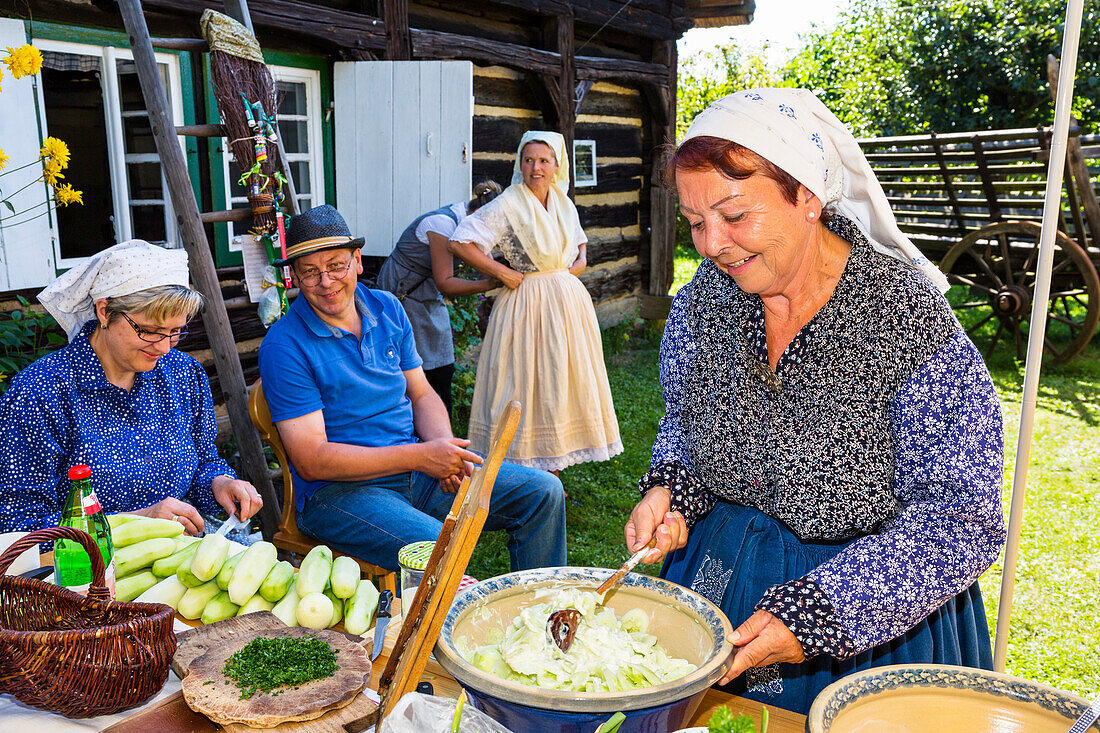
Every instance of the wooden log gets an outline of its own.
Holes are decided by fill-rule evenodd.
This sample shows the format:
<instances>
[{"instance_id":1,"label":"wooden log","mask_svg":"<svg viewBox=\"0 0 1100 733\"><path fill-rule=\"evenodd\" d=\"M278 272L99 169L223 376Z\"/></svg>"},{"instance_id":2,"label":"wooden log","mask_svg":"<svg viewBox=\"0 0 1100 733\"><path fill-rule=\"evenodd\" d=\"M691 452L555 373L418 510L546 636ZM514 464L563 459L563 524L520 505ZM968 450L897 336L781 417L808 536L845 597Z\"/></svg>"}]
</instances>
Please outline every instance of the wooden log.
<instances>
[{"instance_id":1,"label":"wooden log","mask_svg":"<svg viewBox=\"0 0 1100 733\"><path fill-rule=\"evenodd\" d=\"M171 38L167 37L159 37L155 38L151 38L152 45L156 48L179 51L192 52L204 52L208 51L208 45L204 39Z\"/></svg>"},{"instance_id":2,"label":"wooden log","mask_svg":"<svg viewBox=\"0 0 1100 733\"><path fill-rule=\"evenodd\" d=\"M210 124L199 124L195 125L176 125L176 135L198 137L226 137L226 131L224 125Z\"/></svg>"},{"instance_id":3,"label":"wooden log","mask_svg":"<svg viewBox=\"0 0 1100 733\"><path fill-rule=\"evenodd\" d=\"M411 60L412 54L408 16L408 5L407 0L382 0L386 33L386 43L387 59L393 61L400 61Z\"/></svg>"},{"instance_id":4,"label":"wooden log","mask_svg":"<svg viewBox=\"0 0 1100 733\"><path fill-rule=\"evenodd\" d=\"M523 78L517 79L494 76L482 76L475 73L474 80L474 93L476 105L517 109L541 109ZM641 119L647 112L644 99L641 94L625 88L619 91L614 87L608 89L600 88L610 86L597 84L586 93L583 103L583 112L587 115L608 115Z\"/></svg>"},{"instance_id":5,"label":"wooden log","mask_svg":"<svg viewBox=\"0 0 1100 733\"><path fill-rule=\"evenodd\" d=\"M676 211L673 196L661 183L660 147L655 147L651 155L653 162L649 191L650 197L650 240L649 269L646 287L647 294L657 296L667 295L674 276L675 232ZM656 146L675 139L676 97L676 71L670 71L667 85L658 88L656 104L651 123L651 139ZM677 65L677 49L674 41L654 42L654 57L656 62L674 70Z\"/></svg>"},{"instance_id":6,"label":"wooden log","mask_svg":"<svg viewBox=\"0 0 1100 733\"><path fill-rule=\"evenodd\" d=\"M641 247L641 240L635 237L629 238L623 238L616 240L589 241L587 251L587 261L590 268L608 262L612 262L630 257L637 257Z\"/></svg>"},{"instance_id":7,"label":"wooden log","mask_svg":"<svg viewBox=\"0 0 1100 733\"><path fill-rule=\"evenodd\" d=\"M252 218L252 212L250 208L236 208L234 209L208 212L204 212L199 215L199 219L204 223L218 223L244 221Z\"/></svg>"},{"instance_id":8,"label":"wooden log","mask_svg":"<svg viewBox=\"0 0 1100 733\"><path fill-rule=\"evenodd\" d=\"M609 298L637 292L642 284L642 266L637 263L632 263L613 270L587 270L582 274L580 279L591 294L594 302L598 302Z\"/></svg>"},{"instance_id":9,"label":"wooden log","mask_svg":"<svg viewBox=\"0 0 1100 733\"><path fill-rule=\"evenodd\" d=\"M475 151L513 155L524 132L535 127L537 123L546 121L529 118L475 116L473 123L473 142ZM576 129L578 137L584 139L595 139L598 158L643 158L642 141L642 131L639 126L603 122L579 124Z\"/></svg>"},{"instance_id":10,"label":"wooden log","mask_svg":"<svg viewBox=\"0 0 1100 733\"><path fill-rule=\"evenodd\" d=\"M588 228L605 227L628 227L638 224L638 208L635 203L606 206L577 206L578 214L583 226Z\"/></svg>"},{"instance_id":11,"label":"wooden log","mask_svg":"<svg viewBox=\"0 0 1100 733\"><path fill-rule=\"evenodd\" d=\"M594 25L596 29L603 28L601 35L612 29L648 38L671 40L679 38L682 33L694 25L694 21L683 9L683 4L679 3L614 0L586 0L582 2L569 2L565 0L489 0L492 4L512 7L544 15L558 15L570 10L575 14L577 22ZM678 6L680 13L674 11Z\"/></svg>"},{"instance_id":12,"label":"wooden log","mask_svg":"<svg viewBox=\"0 0 1100 733\"><path fill-rule=\"evenodd\" d=\"M177 139L160 74L139 0L118 0L132 50L158 153L175 212L181 241L188 254L192 278L207 302L202 312L203 322L210 336L215 363L246 475L258 490L264 502L260 515L264 536L271 537L280 521L279 501L275 494L267 471L260 439L249 417L245 384L206 237L200 222L197 204L187 173L187 165Z\"/></svg>"}]
</instances>

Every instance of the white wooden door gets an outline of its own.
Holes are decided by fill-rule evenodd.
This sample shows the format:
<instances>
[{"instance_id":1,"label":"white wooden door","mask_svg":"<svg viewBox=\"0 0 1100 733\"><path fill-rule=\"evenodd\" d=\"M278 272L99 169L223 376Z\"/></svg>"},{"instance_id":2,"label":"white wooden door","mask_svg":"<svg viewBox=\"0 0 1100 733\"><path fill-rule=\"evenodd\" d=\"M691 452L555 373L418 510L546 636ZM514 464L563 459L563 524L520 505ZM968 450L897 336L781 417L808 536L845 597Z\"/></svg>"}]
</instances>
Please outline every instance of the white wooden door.
<instances>
[{"instance_id":1,"label":"white wooden door","mask_svg":"<svg viewBox=\"0 0 1100 733\"><path fill-rule=\"evenodd\" d=\"M11 290L44 286L55 277L53 246L56 235L48 188L41 180L42 168L37 162L41 145L39 111L44 108L37 77L16 79L6 73L0 91L0 148L9 159L0 176L0 200L7 200L15 210L0 204L0 290ZM0 48L19 47L27 42L24 25L20 20L0 18Z\"/></svg>"},{"instance_id":2,"label":"white wooden door","mask_svg":"<svg viewBox=\"0 0 1100 733\"><path fill-rule=\"evenodd\" d=\"M472 119L473 115L472 62L466 61L336 62L334 73L336 192L337 207L348 223L353 235L365 237L363 254L388 256L402 231L420 214L470 198L472 185Z\"/></svg>"}]
</instances>

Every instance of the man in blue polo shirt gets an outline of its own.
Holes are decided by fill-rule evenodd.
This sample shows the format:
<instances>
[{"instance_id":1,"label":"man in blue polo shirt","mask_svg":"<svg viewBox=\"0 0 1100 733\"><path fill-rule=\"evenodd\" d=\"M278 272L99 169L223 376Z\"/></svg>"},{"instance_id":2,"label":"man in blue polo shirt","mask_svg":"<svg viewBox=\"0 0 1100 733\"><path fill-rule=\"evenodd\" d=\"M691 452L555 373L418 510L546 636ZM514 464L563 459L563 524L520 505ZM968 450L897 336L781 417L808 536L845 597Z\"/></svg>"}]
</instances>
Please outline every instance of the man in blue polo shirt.
<instances>
[{"instance_id":1,"label":"man in blue polo shirt","mask_svg":"<svg viewBox=\"0 0 1100 733\"><path fill-rule=\"evenodd\" d=\"M410 542L436 539L459 484L483 459L466 449L469 441L453 437L446 408L425 377L409 320L394 295L358 284L363 238L352 238L343 217L332 207L324 204L293 218L287 233L287 260L301 294L263 340L258 356L264 393L292 464L298 525L305 533L347 554L396 571L398 549ZM559 479L548 472L504 463L495 482L486 529L506 529L512 570L566 564L564 493Z\"/></svg>"}]
</instances>

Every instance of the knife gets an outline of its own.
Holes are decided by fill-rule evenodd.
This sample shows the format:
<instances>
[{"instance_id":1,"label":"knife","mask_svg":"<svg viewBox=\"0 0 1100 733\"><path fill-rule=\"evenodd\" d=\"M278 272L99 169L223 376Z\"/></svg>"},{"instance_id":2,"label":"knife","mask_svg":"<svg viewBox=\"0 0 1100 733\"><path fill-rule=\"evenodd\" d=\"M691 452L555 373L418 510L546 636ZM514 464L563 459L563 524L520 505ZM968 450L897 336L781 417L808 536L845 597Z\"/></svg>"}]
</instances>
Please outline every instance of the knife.
<instances>
[{"instance_id":1,"label":"knife","mask_svg":"<svg viewBox=\"0 0 1100 733\"><path fill-rule=\"evenodd\" d=\"M375 634L370 658L373 662L380 654L384 644L384 640L386 629L391 617L391 604L393 596L393 592L387 589L382 591L379 598L378 610L376 616Z\"/></svg>"}]
</instances>

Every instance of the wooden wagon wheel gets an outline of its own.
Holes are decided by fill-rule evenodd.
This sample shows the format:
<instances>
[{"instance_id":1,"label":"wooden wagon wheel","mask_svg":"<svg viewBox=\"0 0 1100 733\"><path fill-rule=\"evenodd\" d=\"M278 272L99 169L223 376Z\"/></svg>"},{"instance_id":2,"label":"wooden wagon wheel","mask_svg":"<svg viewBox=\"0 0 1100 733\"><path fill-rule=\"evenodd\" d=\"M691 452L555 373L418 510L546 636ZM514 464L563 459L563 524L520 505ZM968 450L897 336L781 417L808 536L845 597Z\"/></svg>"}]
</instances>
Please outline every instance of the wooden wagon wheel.
<instances>
[{"instance_id":1,"label":"wooden wagon wheel","mask_svg":"<svg viewBox=\"0 0 1100 733\"><path fill-rule=\"evenodd\" d=\"M1017 359L1025 359L1036 273L1041 226L1033 222L1000 222L967 235L948 251L940 264L950 283L968 288L964 301L953 306L970 337L989 358L1002 339L1015 342ZM1079 354L1089 342L1100 320L1100 277L1084 249L1060 230L1056 237L1044 350L1053 364L1064 364Z\"/></svg>"}]
</instances>

